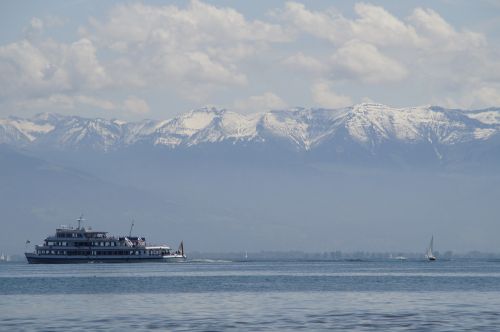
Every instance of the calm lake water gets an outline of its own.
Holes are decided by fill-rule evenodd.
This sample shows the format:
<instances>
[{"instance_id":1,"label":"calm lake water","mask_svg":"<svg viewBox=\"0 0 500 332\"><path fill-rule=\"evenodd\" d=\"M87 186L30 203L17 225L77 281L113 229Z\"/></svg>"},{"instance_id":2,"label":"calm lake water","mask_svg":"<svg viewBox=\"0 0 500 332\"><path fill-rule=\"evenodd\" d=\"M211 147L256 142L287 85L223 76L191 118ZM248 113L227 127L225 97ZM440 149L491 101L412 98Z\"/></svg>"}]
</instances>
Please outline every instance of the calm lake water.
<instances>
[{"instance_id":1,"label":"calm lake water","mask_svg":"<svg viewBox=\"0 0 500 332\"><path fill-rule=\"evenodd\" d=\"M389 261L385 262L193 262L174 264L94 264L72 265L29 265L25 263L0 263L0 331L28 330L45 331L110 330L158 330L201 331L244 330L257 331L286 330L427 331L491 331L500 329L500 261L439 261L435 262L413 261Z\"/></svg>"}]
</instances>

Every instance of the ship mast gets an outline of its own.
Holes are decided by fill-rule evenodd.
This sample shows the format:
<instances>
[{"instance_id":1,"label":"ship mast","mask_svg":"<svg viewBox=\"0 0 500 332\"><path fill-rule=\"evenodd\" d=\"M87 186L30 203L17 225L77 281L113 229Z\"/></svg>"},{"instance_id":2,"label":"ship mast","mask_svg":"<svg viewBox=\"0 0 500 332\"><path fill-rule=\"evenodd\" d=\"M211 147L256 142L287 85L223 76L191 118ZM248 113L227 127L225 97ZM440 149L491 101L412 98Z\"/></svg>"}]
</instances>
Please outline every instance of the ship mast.
<instances>
[{"instance_id":1,"label":"ship mast","mask_svg":"<svg viewBox=\"0 0 500 332\"><path fill-rule=\"evenodd\" d=\"M129 237L131 237L132 230L134 226L134 221L132 218L132 221L129 233Z\"/></svg>"},{"instance_id":2,"label":"ship mast","mask_svg":"<svg viewBox=\"0 0 500 332\"><path fill-rule=\"evenodd\" d=\"M83 214L81 214L79 218L77 220L78 224L78 228L76 229L80 230L81 226L81 222L85 220L83 217Z\"/></svg>"}]
</instances>

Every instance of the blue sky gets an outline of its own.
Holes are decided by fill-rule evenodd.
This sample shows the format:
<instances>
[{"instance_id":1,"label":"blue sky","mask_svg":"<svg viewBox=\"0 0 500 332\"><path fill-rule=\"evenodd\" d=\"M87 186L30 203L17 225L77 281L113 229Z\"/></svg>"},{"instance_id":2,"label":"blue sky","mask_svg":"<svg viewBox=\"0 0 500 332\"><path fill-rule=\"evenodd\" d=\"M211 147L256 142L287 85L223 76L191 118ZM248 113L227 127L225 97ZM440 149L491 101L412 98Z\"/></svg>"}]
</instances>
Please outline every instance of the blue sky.
<instances>
[{"instance_id":1,"label":"blue sky","mask_svg":"<svg viewBox=\"0 0 500 332\"><path fill-rule=\"evenodd\" d=\"M212 104L244 113L298 106L337 108L365 101L374 101L394 106L435 105L462 108L482 108L500 105L500 3L493 1L377 1L372 2L330 1L301 2L297 1L150 1L146 2L92 1L3 1L0 8L0 114L25 116L46 111L87 116L113 117L126 119L167 118L190 109Z\"/></svg>"}]
</instances>

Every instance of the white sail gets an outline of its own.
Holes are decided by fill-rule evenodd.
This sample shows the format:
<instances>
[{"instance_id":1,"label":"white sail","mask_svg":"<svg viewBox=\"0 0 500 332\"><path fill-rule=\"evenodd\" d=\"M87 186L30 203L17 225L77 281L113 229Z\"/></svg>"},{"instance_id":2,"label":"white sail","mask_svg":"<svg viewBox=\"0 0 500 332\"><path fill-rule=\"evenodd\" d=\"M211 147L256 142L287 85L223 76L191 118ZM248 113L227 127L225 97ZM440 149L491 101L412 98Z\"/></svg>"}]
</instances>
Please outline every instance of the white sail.
<instances>
[{"instance_id":1,"label":"white sail","mask_svg":"<svg viewBox=\"0 0 500 332\"><path fill-rule=\"evenodd\" d=\"M436 258L433 253L433 237L432 235L431 240L429 246L426 253L426 258L430 260L435 260Z\"/></svg>"}]
</instances>

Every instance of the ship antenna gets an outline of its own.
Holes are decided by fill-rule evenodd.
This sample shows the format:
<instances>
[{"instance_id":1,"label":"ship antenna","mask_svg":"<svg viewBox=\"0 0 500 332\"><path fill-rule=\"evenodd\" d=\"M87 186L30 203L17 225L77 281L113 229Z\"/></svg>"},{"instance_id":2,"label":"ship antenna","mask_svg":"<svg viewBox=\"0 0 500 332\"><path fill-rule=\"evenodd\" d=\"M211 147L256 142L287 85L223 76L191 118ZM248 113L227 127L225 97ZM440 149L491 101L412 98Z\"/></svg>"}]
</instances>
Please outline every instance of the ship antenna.
<instances>
[{"instance_id":1,"label":"ship antenna","mask_svg":"<svg viewBox=\"0 0 500 332\"><path fill-rule=\"evenodd\" d=\"M78 227L77 229L79 230L81 226L81 222L85 220L83 217L83 212L77 220L78 222Z\"/></svg>"},{"instance_id":2,"label":"ship antenna","mask_svg":"<svg viewBox=\"0 0 500 332\"><path fill-rule=\"evenodd\" d=\"M129 237L131 237L132 230L134 226L134 221L132 218L132 221L129 233Z\"/></svg>"}]
</instances>

